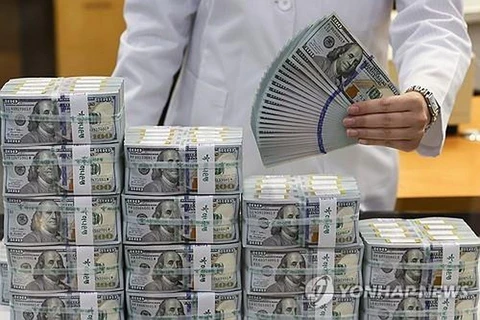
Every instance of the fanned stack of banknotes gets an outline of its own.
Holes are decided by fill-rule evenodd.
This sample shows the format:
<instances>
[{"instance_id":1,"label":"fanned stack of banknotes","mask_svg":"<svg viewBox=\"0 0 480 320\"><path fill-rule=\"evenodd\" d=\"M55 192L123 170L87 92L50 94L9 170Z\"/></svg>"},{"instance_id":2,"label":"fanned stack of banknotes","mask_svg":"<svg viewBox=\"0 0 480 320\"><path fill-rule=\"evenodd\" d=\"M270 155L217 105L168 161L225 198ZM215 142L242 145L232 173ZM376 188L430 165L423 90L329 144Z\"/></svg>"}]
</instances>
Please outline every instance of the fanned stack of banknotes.
<instances>
[{"instance_id":1,"label":"fanned stack of banknotes","mask_svg":"<svg viewBox=\"0 0 480 320\"><path fill-rule=\"evenodd\" d=\"M242 185L242 130L238 128L208 127L133 127L127 129L125 139L126 168L123 204L125 256L127 272L126 283L127 309L130 319L187 319L241 319L241 258L240 231L238 223Z\"/></svg>"},{"instance_id":2,"label":"fanned stack of banknotes","mask_svg":"<svg viewBox=\"0 0 480 320\"><path fill-rule=\"evenodd\" d=\"M121 215L120 191L122 186L122 172L121 145L124 129L123 80L119 78L99 77L77 77L73 78L27 78L10 80L0 89L1 136L4 176L5 241L8 261L11 319L74 319L80 314L86 319L123 319L124 287L120 221Z\"/></svg>"},{"instance_id":3,"label":"fanned stack of banknotes","mask_svg":"<svg viewBox=\"0 0 480 320\"><path fill-rule=\"evenodd\" d=\"M334 13L304 29L283 48L272 63L262 79L256 95L251 117L251 125L263 163L267 166L304 157L326 153L356 143L355 139L347 137L342 121L347 115L347 108L355 102L395 95L399 93L395 86L373 57L348 30Z\"/></svg>"},{"instance_id":4,"label":"fanned stack of banknotes","mask_svg":"<svg viewBox=\"0 0 480 320\"><path fill-rule=\"evenodd\" d=\"M349 319L356 319L359 308L358 296L362 286L361 265L363 254L363 245L359 238L358 224L360 195L355 179L347 177L310 175L311 176L253 176L244 181L243 213L243 241L245 262L244 285L245 296L244 309L246 319L330 319L334 318Z\"/></svg>"},{"instance_id":5,"label":"fanned stack of banknotes","mask_svg":"<svg viewBox=\"0 0 480 320\"><path fill-rule=\"evenodd\" d=\"M360 232L365 244L365 253L363 266L365 289L363 301L363 320L388 319L478 319L480 291L479 274L480 240L463 220L452 218L423 218L413 220L391 219L369 219L360 221Z\"/></svg>"}]
</instances>

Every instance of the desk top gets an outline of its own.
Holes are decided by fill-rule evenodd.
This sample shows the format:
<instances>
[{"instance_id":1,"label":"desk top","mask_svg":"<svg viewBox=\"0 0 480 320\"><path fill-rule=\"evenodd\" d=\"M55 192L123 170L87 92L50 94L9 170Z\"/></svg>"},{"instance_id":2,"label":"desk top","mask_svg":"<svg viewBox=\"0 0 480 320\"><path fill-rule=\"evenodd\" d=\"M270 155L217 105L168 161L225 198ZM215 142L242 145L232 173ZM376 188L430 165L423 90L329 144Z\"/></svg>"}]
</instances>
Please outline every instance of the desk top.
<instances>
[{"instance_id":1,"label":"desk top","mask_svg":"<svg viewBox=\"0 0 480 320\"><path fill-rule=\"evenodd\" d=\"M410 153L400 152L400 170L399 175L398 198L418 198L441 197L480 197L480 141L469 141L461 136L460 133L470 129L480 129L480 97L474 97L472 100L472 123L459 126L459 134L447 137L443 150L441 155L435 158L423 157L414 152Z\"/></svg>"}]
</instances>

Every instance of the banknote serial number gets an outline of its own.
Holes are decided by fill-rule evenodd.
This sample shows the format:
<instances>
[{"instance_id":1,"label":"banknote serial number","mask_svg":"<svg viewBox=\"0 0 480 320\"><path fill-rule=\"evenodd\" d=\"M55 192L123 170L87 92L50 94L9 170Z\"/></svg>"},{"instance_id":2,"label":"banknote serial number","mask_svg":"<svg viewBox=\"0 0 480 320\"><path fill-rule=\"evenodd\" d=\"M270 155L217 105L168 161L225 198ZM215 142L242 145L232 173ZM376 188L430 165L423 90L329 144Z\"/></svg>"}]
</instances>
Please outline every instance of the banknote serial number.
<instances>
[{"instance_id":1,"label":"banknote serial number","mask_svg":"<svg viewBox=\"0 0 480 320\"><path fill-rule=\"evenodd\" d=\"M19 100L15 99L5 99L4 102L4 104L10 104L15 105L19 103Z\"/></svg>"},{"instance_id":2,"label":"banknote serial number","mask_svg":"<svg viewBox=\"0 0 480 320\"><path fill-rule=\"evenodd\" d=\"M112 102L114 100L113 97L109 96L111 97L96 97L96 102Z\"/></svg>"}]
</instances>

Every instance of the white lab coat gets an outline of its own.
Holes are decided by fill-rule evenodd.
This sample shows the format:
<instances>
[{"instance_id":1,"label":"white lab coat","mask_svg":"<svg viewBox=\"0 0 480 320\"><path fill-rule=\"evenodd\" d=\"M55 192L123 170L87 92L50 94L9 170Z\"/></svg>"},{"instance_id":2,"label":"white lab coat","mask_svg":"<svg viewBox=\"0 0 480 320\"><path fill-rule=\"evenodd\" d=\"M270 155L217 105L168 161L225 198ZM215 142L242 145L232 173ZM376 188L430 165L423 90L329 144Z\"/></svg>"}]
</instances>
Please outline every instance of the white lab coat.
<instances>
[{"instance_id":1,"label":"white lab coat","mask_svg":"<svg viewBox=\"0 0 480 320\"><path fill-rule=\"evenodd\" d=\"M224 0L126 0L125 9L126 31L122 34L117 66L113 75L126 78L126 105L127 125L156 125L159 119L171 88L173 76L183 63L182 71L167 113L166 125L242 126L245 134L243 157L244 176L255 174L296 174L319 173L350 175L358 180L362 197L362 210L393 210L396 196L398 163L397 152L390 148L355 145L323 155L309 158L270 168L263 167L250 127L250 114L255 93L261 77L279 51L289 39L308 24L334 11L366 48L386 68L387 50L390 37L400 81L400 91L415 84L430 88L442 108L441 117L423 139L418 150L423 155L432 156L439 155L444 141L444 134L456 94L468 67L471 54L471 46L463 19L463 5L461 0L397 0L398 15L390 27L391 0Z\"/></svg>"}]
</instances>

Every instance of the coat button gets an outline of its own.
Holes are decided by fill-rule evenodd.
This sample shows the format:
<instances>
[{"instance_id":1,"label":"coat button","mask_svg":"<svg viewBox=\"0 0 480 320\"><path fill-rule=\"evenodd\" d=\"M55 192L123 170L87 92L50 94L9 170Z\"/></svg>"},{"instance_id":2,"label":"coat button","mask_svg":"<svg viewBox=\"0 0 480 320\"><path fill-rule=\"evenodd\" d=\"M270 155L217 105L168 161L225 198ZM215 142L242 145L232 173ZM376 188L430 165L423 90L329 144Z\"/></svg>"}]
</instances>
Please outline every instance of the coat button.
<instances>
[{"instance_id":1,"label":"coat button","mask_svg":"<svg viewBox=\"0 0 480 320\"><path fill-rule=\"evenodd\" d=\"M287 11L291 9L292 7L292 2L289 0L277 0L277 4L280 10L285 11Z\"/></svg>"}]
</instances>

